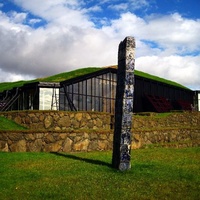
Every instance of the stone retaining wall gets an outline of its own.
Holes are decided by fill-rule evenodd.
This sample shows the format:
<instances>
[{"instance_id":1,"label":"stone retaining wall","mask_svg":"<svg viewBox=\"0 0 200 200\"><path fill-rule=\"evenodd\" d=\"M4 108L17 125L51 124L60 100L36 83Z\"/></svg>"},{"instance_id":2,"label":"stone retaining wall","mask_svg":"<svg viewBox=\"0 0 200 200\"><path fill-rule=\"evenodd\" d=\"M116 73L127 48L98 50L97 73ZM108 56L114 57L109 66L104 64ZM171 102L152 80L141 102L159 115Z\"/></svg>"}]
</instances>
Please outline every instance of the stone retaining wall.
<instances>
[{"instance_id":1,"label":"stone retaining wall","mask_svg":"<svg viewBox=\"0 0 200 200\"><path fill-rule=\"evenodd\" d=\"M74 129L103 129L105 130L114 128L114 116L108 113L94 112L85 112L81 111L77 112L61 111L12 111L10 112L0 112L0 116L3 116L14 121L19 124L28 128L32 130L44 130L42 129L49 130L65 130L69 128ZM142 114L138 114L133 116L133 129L146 129L168 127L170 128L175 127L200 127L200 112L182 112L180 113L173 113L167 116L163 117L156 117L156 113L150 113L150 116L143 116ZM146 115L149 113L143 113Z\"/></svg>"},{"instance_id":2,"label":"stone retaining wall","mask_svg":"<svg viewBox=\"0 0 200 200\"><path fill-rule=\"evenodd\" d=\"M180 148L181 147L187 147L200 146L200 126L199 128L195 127L197 128L165 128L158 130L160 129L146 130L136 130L133 132L132 139L132 149L143 148L150 146L174 147Z\"/></svg>"},{"instance_id":3,"label":"stone retaining wall","mask_svg":"<svg viewBox=\"0 0 200 200\"><path fill-rule=\"evenodd\" d=\"M156 113L150 113L150 116L145 116L139 115L134 116L133 123L133 128L139 129L154 128L161 128L184 127L192 127L190 128L196 127L200 127L200 112L182 112L178 113L172 113L166 116L160 117L156 116Z\"/></svg>"},{"instance_id":4,"label":"stone retaining wall","mask_svg":"<svg viewBox=\"0 0 200 200\"><path fill-rule=\"evenodd\" d=\"M15 121L15 122L32 130L42 130L44 129L49 130L56 130L56 131L68 129L68 128L75 129L110 129L111 123L111 117L109 113L93 112L76 112L56 111L14 111L10 112L4 112L0 113L0 115L1 115L11 120Z\"/></svg>"},{"instance_id":5,"label":"stone retaining wall","mask_svg":"<svg viewBox=\"0 0 200 200\"><path fill-rule=\"evenodd\" d=\"M0 113L0 115L3 115L17 122L30 128L30 130L18 131L0 131L0 151L11 152L24 152L28 151L45 152L60 152L83 151L96 151L111 150L113 141L113 131L110 125L112 121L112 117L111 114L90 112L58 112L54 111L44 112L10 112ZM175 113L165 117L147 116L134 116L133 122L132 139L132 149L143 148L153 145L171 147L177 147L200 146L200 112L194 113Z\"/></svg>"},{"instance_id":6,"label":"stone retaining wall","mask_svg":"<svg viewBox=\"0 0 200 200\"><path fill-rule=\"evenodd\" d=\"M0 132L0 151L11 152L51 152L51 151L56 152L87 151L103 151L112 149L113 137L113 131L100 131L76 130L78 131L70 130L64 131L45 131L41 132L19 131ZM147 131L135 130L132 134L132 149L143 148L147 147L149 145L168 146L179 147L200 146L200 129L188 129L173 129L151 130Z\"/></svg>"},{"instance_id":7,"label":"stone retaining wall","mask_svg":"<svg viewBox=\"0 0 200 200\"><path fill-rule=\"evenodd\" d=\"M110 150L112 147L112 140L113 134L108 131L103 132L99 131L88 132L87 130L79 131L69 130L66 132L61 131L49 132L29 132L25 131L17 132L0 132L0 151L13 152L61 152L82 151Z\"/></svg>"}]
</instances>

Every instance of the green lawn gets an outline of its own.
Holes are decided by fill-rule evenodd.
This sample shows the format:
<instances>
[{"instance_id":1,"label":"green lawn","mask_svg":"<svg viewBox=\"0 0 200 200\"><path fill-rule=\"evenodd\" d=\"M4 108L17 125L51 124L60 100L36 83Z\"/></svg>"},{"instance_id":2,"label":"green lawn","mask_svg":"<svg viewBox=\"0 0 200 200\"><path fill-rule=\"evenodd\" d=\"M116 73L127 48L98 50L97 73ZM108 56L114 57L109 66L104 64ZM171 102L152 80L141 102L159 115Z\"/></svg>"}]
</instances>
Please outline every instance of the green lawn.
<instances>
[{"instance_id":1,"label":"green lawn","mask_svg":"<svg viewBox=\"0 0 200 200\"><path fill-rule=\"evenodd\" d=\"M26 130L26 128L18 124L13 121L1 116L0 117L0 131L3 130Z\"/></svg>"},{"instance_id":2,"label":"green lawn","mask_svg":"<svg viewBox=\"0 0 200 200\"><path fill-rule=\"evenodd\" d=\"M0 199L5 200L9 199L13 200L17 199L21 200L44 199L54 199L58 200L63 199L71 200L75 199L88 200L92 199L113 200L117 199L130 200L157 199L182 200L186 199L197 200L200 196L200 148L172 149L158 148L152 149L140 149L132 151L132 169L126 172L120 172L111 168L110 164L111 160L112 152L68 153L70 154L62 153L0 153Z\"/></svg>"}]
</instances>

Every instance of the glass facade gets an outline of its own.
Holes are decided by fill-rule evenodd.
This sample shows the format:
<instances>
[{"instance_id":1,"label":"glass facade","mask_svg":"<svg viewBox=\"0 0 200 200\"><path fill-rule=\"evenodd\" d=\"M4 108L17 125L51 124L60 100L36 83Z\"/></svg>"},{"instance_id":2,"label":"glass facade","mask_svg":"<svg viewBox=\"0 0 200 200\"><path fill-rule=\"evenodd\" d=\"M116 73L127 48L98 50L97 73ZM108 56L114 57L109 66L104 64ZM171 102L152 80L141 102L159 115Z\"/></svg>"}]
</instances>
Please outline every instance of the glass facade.
<instances>
[{"instance_id":1,"label":"glass facade","mask_svg":"<svg viewBox=\"0 0 200 200\"><path fill-rule=\"evenodd\" d=\"M39 88L39 110L58 110L59 108L59 89L57 88Z\"/></svg>"},{"instance_id":2,"label":"glass facade","mask_svg":"<svg viewBox=\"0 0 200 200\"><path fill-rule=\"evenodd\" d=\"M117 70L113 68L104 68L104 69L66 80L60 83L50 82L39 82L27 84L19 88L14 88L11 90L0 93L0 111L15 110L50 110L83 111L94 111L114 113L115 103ZM145 99L146 95L151 95L165 98L171 102L174 110L183 109L178 105L178 101L180 100L194 106L196 110L200 111L200 91L194 91L176 87L135 75L135 89L133 111L136 112L141 112L154 111L151 104Z\"/></svg>"},{"instance_id":3,"label":"glass facade","mask_svg":"<svg viewBox=\"0 0 200 200\"><path fill-rule=\"evenodd\" d=\"M63 86L60 91L60 110L77 110L94 111L107 112L114 113L115 102L116 78L117 75L113 73L110 72L105 74L100 75L80 81L74 82L70 84L69 83L63 84Z\"/></svg>"}]
</instances>

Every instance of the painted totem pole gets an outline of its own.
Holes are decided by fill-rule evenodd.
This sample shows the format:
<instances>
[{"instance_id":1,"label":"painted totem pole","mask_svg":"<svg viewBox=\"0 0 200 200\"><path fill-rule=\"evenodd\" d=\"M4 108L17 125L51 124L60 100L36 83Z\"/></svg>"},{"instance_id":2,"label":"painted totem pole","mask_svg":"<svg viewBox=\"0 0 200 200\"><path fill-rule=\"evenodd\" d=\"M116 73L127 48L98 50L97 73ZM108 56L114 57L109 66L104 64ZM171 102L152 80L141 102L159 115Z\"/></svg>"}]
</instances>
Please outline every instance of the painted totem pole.
<instances>
[{"instance_id":1,"label":"painted totem pole","mask_svg":"<svg viewBox=\"0 0 200 200\"><path fill-rule=\"evenodd\" d=\"M115 115L115 124L114 131L113 146L112 165L113 167L122 171L127 170L131 168L131 132L132 120L133 108L134 86L134 73L135 61L134 57L135 51L135 39L132 37L127 37L119 44L118 57L118 61L117 84L116 92Z\"/></svg>"}]
</instances>

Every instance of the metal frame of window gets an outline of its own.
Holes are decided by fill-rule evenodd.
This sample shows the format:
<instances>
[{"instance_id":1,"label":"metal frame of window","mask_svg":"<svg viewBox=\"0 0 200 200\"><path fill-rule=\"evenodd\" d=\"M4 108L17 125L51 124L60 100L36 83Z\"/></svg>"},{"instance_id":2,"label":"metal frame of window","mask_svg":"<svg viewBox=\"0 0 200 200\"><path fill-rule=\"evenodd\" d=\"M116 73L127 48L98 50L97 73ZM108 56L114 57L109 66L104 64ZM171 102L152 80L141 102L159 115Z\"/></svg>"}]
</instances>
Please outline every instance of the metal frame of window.
<instances>
[{"instance_id":1,"label":"metal frame of window","mask_svg":"<svg viewBox=\"0 0 200 200\"><path fill-rule=\"evenodd\" d=\"M108 112L112 113L114 110L115 95L116 77L116 73L112 73L111 71L107 72L102 73L104 74L95 75L81 80L70 82L72 83L63 84L63 87L65 91L64 101L65 105L59 107L64 109L65 110L80 110L91 111ZM71 106L67 106L67 104L70 105L70 102L73 102L73 107Z\"/></svg>"}]
</instances>

